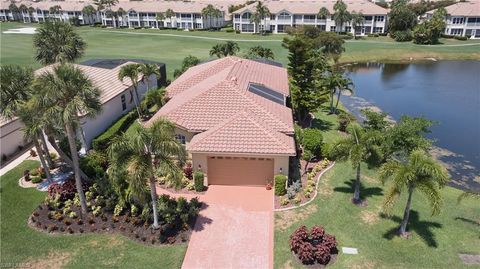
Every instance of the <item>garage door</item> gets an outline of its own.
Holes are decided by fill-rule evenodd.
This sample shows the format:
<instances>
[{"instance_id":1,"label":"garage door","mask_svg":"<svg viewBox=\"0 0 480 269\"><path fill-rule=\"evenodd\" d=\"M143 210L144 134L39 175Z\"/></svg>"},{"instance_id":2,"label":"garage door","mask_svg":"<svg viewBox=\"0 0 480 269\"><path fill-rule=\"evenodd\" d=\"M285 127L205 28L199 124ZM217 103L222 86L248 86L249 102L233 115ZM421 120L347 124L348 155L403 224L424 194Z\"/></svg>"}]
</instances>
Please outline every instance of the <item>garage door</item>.
<instances>
[{"instance_id":1,"label":"garage door","mask_svg":"<svg viewBox=\"0 0 480 269\"><path fill-rule=\"evenodd\" d=\"M235 157L230 157L212 156L208 158L208 183L212 185L237 185L258 186L262 186L266 185L267 179L270 183L273 179L274 167L274 161L270 158L257 158Z\"/></svg>"}]
</instances>

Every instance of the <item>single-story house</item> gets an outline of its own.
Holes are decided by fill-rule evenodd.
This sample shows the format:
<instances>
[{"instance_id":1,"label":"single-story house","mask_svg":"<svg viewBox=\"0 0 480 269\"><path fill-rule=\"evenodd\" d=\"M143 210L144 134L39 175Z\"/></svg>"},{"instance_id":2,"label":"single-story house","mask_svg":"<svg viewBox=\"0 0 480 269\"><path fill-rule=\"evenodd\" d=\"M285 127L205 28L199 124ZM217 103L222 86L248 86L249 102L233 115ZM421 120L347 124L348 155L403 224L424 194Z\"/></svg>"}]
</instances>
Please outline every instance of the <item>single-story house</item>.
<instances>
[{"instance_id":1,"label":"single-story house","mask_svg":"<svg viewBox=\"0 0 480 269\"><path fill-rule=\"evenodd\" d=\"M121 81L118 78L118 73L122 66L132 63L146 62L151 63L155 63L142 60L105 59L103 60L91 60L78 64L73 64L83 71L86 76L91 80L94 86L98 87L101 93L100 98L102 105L102 112L94 118L88 118L81 115L81 129L78 130L78 137L82 144L82 151L85 152L91 148L91 144L93 139L104 132L111 125L123 115L135 108L134 92L132 83L128 77ZM159 68L161 76L157 79L156 75L152 75L148 80L148 86L152 89L165 85L166 77L166 72L165 65L161 63L156 63ZM141 100L147 89L147 82L140 82L138 86L138 93ZM50 65L35 71L35 75L39 75L45 72L51 71L54 65Z\"/></svg>"},{"instance_id":2,"label":"single-story house","mask_svg":"<svg viewBox=\"0 0 480 269\"><path fill-rule=\"evenodd\" d=\"M146 124L147 127L160 118L170 119L176 126L176 138L185 145L192 160L194 171L200 170L206 174L206 184L261 186L273 181L274 175L279 174L289 175L289 157L296 156L292 110L285 105L289 92L288 76L286 69L275 64L239 58L231 56L204 63L190 68L165 89L170 101L157 112Z\"/></svg>"},{"instance_id":3,"label":"single-story house","mask_svg":"<svg viewBox=\"0 0 480 269\"><path fill-rule=\"evenodd\" d=\"M24 147L29 143L24 139L23 130L22 132L23 125L21 121L17 118L12 119L8 120L0 116L0 152L2 164L8 159L24 149Z\"/></svg>"}]
</instances>

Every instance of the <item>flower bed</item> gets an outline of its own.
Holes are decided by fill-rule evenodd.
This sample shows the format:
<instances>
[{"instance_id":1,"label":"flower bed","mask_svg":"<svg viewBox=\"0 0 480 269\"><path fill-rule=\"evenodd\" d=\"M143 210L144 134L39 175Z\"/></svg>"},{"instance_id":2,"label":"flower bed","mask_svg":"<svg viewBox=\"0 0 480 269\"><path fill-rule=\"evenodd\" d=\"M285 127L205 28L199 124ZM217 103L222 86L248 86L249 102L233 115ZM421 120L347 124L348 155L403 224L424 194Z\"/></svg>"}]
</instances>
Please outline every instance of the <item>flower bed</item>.
<instances>
[{"instance_id":1,"label":"flower bed","mask_svg":"<svg viewBox=\"0 0 480 269\"><path fill-rule=\"evenodd\" d=\"M313 226L311 230L309 231L306 226L300 226L290 237L289 245L293 255L303 264L309 267L316 268L322 268L334 261L338 252L336 238L332 235L326 234L324 228L321 226Z\"/></svg>"},{"instance_id":2,"label":"flower bed","mask_svg":"<svg viewBox=\"0 0 480 269\"><path fill-rule=\"evenodd\" d=\"M157 181L160 187L172 193L181 194L194 194L201 195L208 189L204 184L204 174L198 171L194 173L190 163L188 163L183 170L183 178L181 182L180 186L176 187L173 183L169 182L165 177L161 177L157 179ZM195 178L197 179L195 182Z\"/></svg>"},{"instance_id":3,"label":"flower bed","mask_svg":"<svg viewBox=\"0 0 480 269\"><path fill-rule=\"evenodd\" d=\"M275 196L275 209L289 208L293 206L302 204L310 200L314 195L319 174L333 163L325 158L324 160L316 162L311 162L308 166L307 173L304 173L301 178L301 182L295 182L289 186L286 190L286 194L281 196ZM301 161L301 173L303 173L304 168L306 164L304 161Z\"/></svg>"},{"instance_id":4,"label":"flower bed","mask_svg":"<svg viewBox=\"0 0 480 269\"><path fill-rule=\"evenodd\" d=\"M39 230L54 234L112 233L122 234L140 243L151 245L182 243L188 241L201 205L196 197L188 201L183 198L174 199L165 194L158 198L157 205L160 221L160 227L156 229L152 228L153 219L149 203L142 207L133 204L127 209L117 201L113 201L115 196L103 196L99 190L99 186L95 184L91 186L84 186L86 199L90 212L82 218L80 203L74 185L74 181L72 179L60 185L54 183L49 189L49 193L44 202L35 209L28 221L29 225Z\"/></svg>"}]
</instances>

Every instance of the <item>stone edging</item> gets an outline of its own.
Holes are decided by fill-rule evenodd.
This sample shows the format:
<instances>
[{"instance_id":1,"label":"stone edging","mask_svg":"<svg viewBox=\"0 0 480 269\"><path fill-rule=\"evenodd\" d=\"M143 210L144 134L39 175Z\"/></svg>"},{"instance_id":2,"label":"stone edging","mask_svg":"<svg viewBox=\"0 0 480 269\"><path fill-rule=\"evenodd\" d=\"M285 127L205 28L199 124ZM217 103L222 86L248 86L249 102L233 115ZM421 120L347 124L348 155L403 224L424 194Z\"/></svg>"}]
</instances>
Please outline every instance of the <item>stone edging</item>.
<instances>
[{"instance_id":1,"label":"stone edging","mask_svg":"<svg viewBox=\"0 0 480 269\"><path fill-rule=\"evenodd\" d=\"M318 175L317 180L315 187L315 192L313 196L310 200L299 205L289 207L285 208L274 209L274 212L278 212L285 211L302 207L312 202L316 197L318 193L318 185L320 181L320 178L335 165L335 162L334 162L327 167Z\"/></svg>"}]
</instances>

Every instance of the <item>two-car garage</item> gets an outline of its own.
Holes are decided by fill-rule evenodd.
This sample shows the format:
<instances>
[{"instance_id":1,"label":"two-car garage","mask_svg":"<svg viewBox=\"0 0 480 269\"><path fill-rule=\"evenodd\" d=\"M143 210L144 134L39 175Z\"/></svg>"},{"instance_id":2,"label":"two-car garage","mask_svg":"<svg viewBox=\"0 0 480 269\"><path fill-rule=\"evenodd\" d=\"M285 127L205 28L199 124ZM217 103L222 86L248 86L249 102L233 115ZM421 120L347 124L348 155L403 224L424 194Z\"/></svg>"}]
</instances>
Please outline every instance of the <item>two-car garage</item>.
<instances>
[{"instance_id":1,"label":"two-car garage","mask_svg":"<svg viewBox=\"0 0 480 269\"><path fill-rule=\"evenodd\" d=\"M208 156L207 161L208 171L207 176L209 185L232 185L255 186L264 186L268 183L273 182L274 172L274 158L248 157L239 157L217 156Z\"/></svg>"}]
</instances>

